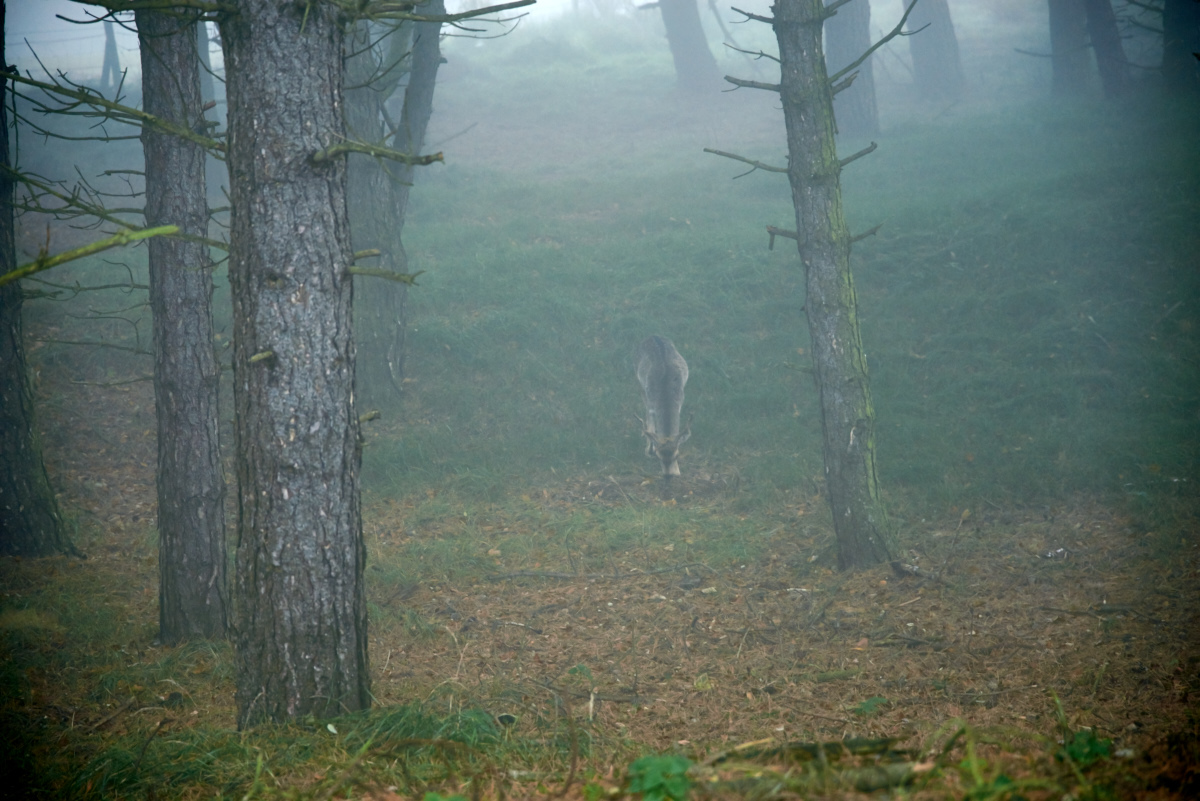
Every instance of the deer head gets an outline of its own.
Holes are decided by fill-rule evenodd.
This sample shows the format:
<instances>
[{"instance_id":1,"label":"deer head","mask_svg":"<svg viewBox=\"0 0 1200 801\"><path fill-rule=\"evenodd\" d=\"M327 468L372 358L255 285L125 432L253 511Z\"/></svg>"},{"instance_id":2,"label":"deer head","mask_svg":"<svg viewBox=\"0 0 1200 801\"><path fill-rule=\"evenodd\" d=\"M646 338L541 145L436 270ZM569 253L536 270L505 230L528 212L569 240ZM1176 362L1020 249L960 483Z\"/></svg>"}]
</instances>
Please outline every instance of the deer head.
<instances>
[{"instance_id":1,"label":"deer head","mask_svg":"<svg viewBox=\"0 0 1200 801\"><path fill-rule=\"evenodd\" d=\"M646 456L655 455L660 460L665 478L680 475L678 460L679 447L690 437L690 420L685 431L680 434L680 418L688 372L687 364L669 340L658 336L650 336L638 346L636 371L646 411L645 419L641 420L643 434L647 439Z\"/></svg>"}]
</instances>

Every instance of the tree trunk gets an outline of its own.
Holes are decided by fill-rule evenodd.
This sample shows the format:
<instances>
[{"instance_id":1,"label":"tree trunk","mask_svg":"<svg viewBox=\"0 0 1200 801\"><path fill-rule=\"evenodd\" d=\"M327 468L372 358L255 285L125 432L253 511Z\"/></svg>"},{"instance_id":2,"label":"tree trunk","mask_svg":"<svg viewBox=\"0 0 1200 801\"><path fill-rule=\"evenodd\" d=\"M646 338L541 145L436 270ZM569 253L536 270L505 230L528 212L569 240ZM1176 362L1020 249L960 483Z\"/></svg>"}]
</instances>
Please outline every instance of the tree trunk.
<instances>
[{"instance_id":1,"label":"tree trunk","mask_svg":"<svg viewBox=\"0 0 1200 801\"><path fill-rule=\"evenodd\" d=\"M23 297L19 281L0 286L0 555L42 556L58 553L78 553L68 539L44 465L39 437L34 428L34 407L23 343L22 314ZM7 83L0 83L0 238L0 275L16 268L13 198L14 184L7 169L10 165ZM0 33L4 33L6 5L0 3ZM3 46L0 42L0 64L7 64Z\"/></svg>"},{"instance_id":2,"label":"tree trunk","mask_svg":"<svg viewBox=\"0 0 1200 801\"><path fill-rule=\"evenodd\" d=\"M269 0L245 0L220 23L226 60L232 205L230 271L234 324L234 387L239 489L236 650L238 723L243 729L261 721L330 716L370 706L363 544L359 492L360 449L353 391L355 359L352 326L351 240L346 205L345 157L315 158L321 150L345 141L343 94L343 20L333 4L282 4Z\"/></svg>"},{"instance_id":3,"label":"tree trunk","mask_svg":"<svg viewBox=\"0 0 1200 801\"><path fill-rule=\"evenodd\" d=\"M1087 21L1087 29L1091 40L1104 93L1107 98L1115 98L1125 94L1129 84L1129 67L1123 50L1114 12L1110 0L1083 0Z\"/></svg>"},{"instance_id":4,"label":"tree trunk","mask_svg":"<svg viewBox=\"0 0 1200 801\"><path fill-rule=\"evenodd\" d=\"M105 19L104 23L105 41L105 49L101 73L101 91L108 91L116 87L121 82L121 74L119 57L116 43L114 26L111 20Z\"/></svg>"},{"instance_id":5,"label":"tree trunk","mask_svg":"<svg viewBox=\"0 0 1200 801\"><path fill-rule=\"evenodd\" d=\"M821 46L823 7L821 0L778 0L772 8L781 64L781 91L789 153L788 175L795 209L800 256L806 271L807 309L817 387L821 403L826 480L838 545L839 568L846 569L869 565L890 559L891 543L885 511L879 496L875 462L875 428L866 363L858 324L856 298L849 262L850 238L843 211L834 134L832 96Z\"/></svg>"},{"instance_id":6,"label":"tree trunk","mask_svg":"<svg viewBox=\"0 0 1200 801\"><path fill-rule=\"evenodd\" d=\"M157 480L160 594L160 640L169 644L195 637L224 637L227 620L227 592L224 502L225 484L220 452L218 411L220 367L213 348L214 335L211 311L213 265L204 242L179 238L155 237L148 242L149 279L155 361L154 372L158 441ZM195 23L161 11L135 11L141 53L143 106L147 113L179 125L194 127L203 119ZM206 238L208 226L204 150L200 145L145 127L141 130L145 161L145 218L147 226L178 225L184 236Z\"/></svg>"},{"instance_id":7,"label":"tree trunk","mask_svg":"<svg viewBox=\"0 0 1200 801\"><path fill-rule=\"evenodd\" d=\"M678 85L686 91L706 91L715 89L719 84L720 75L703 30L696 0L660 0L659 5L674 63Z\"/></svg>"},{"instance_id":8,"label":"tree trunk","mask_svg":"<svg viewBox=\"0 0 1200 801\"><path fill-rule=\"evenodd\" d=\"M1082 0L1049 0L1049 25L1052 59L1052 93L1059 97L1081 97L1087 90L1089 64L1087 46L1086 15Z\"/></svg>"},{"instance_id":9,"label":"tree trunk","mask_svg":"<svg viewBox=\"0 0 1200 801\"><path fill-rule=\"evenodd\" d=\"M1200 44L1200 3L1195 0L1165 0L1162 21L1164 31L1162 65L1164 81L1169 91L1179 93L1200 91Z\"/></svg>"},{"instance_id":10,"label":"tree trunk","mask_svg":"<svg viewBox=\"0 0 1200 801\"><path fill-rule=\"evenodd\" d=\"M199 57L199 76L202 100L206 102L214 100L216 96L210 52L211 42L207 22L201 21L195 25L197 53Z\"/></svg>"},{"instance_id":11,"label":"tree trunk","mask_svg":"<svg viewBox=\"0 0 1200 801\"><path fill-rule=\"evenodd\" d=\"M959 99L963 93L964 81L959 48L947 0L919 0L908 19L907 30L915 33L908 38L917 89L922 97L929 100L951 101Z\"/></svg>"},{"instance_id":12,"label":"tree trunk","mask_svg":"<svg viewBox=\"0 0 1200 801\"><path fill-rule=\"evenodd\" d=\"M826 20L824 26L826 62L829 74L836 73L862 56L871 47L870 24L870 6L868 0L856 0L838 9L834 15ZM835 95L834 102L835 119L837 133L848 136L873 136L878 134L879 128L872 60L868 58L857 70L857 75L849 86Z\"/></svg>"},{"instance_id":13,"label":"tree trunk","mask_svg":"<svg viewBox=\"0 0 1200 801\"><path fill-rule=\"evenodd\" d=\"M348 121L356 138L374 142L384 139L381 108L394 89L386 79L399 77L403 70L392 67L401 56L408 65L408 79L398 128L389 144L393 149L415 154L422 148L432 108L436 76L441 60L439 41L441 24L422 21L390 35L388 55L381 62L369 52L361 52L349 62L349 84L360 88L347 92ZM356 250L378 247L383 253L377 266L395 272L408 272L408 263L401 237L416 167L402 163L390 164L386 173L373 158L352 155L349 162L350 210ZM367 277L358 280L370 282L370 291L358 293L355 310L359 340L358 396L361 402L374 404L401 391L405 364L407 284ZM445 0L434 0L413 10L416 14L445 15ZM366 86L376 71L382 78Z\"/></svg>"},{"instance_id":14,"label":"tree trunk","mask_svg":"<svg viewBox=\"0 0 1200 801\"><path fill-rule=\"evenodd\" d=\"M375 406L399 394L402 386L405 286L388 280L362 276L354 307L357 343L356 396L359 406ZM381 33L365 22L360 22L347 40L346 83L346 113L348 133L354 140L385 144L384 106L400 78L412 68L410 63L413 23L406 22L386 37L386 54L381 58L377 49L365 46ZM387 173L395 173L401 165L389 164L386 172L377 160L364 154L350 154L347 163L348 204L354 250L379 249L381 256L369 258L367 265L399 273L403 260L395 211L395 188ZM361 282L370 282L366 292ZM391 358L397 342L396 359Z\"/></svg>"}]
</instances>

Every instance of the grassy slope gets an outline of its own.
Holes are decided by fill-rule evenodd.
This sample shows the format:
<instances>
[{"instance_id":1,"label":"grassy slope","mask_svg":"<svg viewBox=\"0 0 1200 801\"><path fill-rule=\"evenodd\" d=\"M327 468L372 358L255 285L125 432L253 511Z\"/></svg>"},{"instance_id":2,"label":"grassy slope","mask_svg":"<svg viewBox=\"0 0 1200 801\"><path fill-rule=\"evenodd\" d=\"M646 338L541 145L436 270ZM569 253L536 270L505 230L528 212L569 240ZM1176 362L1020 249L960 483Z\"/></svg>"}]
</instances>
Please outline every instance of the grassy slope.
<instances>
[{"instance_id":1,"label":"grassy slope","mask_svg":"<svg viewBox=\"0 0 1200 801\"><path fill-rule=\"evenodd\" d=\"M449 164L421 176L407 235L415 268L428 270L413 298L412 387L401 438L383 438L368 454L368 480L376 488L404 493L441 474L523 481L540 469L596 474L643 469L633 417L639 403L628 356L640 338L653 331L672 337L692 366L686 407L697 415L685 470L736 471L756 485L787 488L820 473L818 422L809 375L802 278L790 247L766 251L763 224L792 225L783 179L761 173L731 182L739 166L700 152L711 145L782 164L777 111L727 95L707 107L688 107L663 91L665 64L626 44L567 36L565 42L489 43L488 58L452 48L450 66L468 65L441 89L434 138L478 124L480 129L446 145ZM879 235L856 246L854 265L881 429L879 448L885 486L919 503L949 504L972 499L1036 501L1070 491L1144 488L1188 475L1197 458L1195 219L1195 117L1147 101L1118 111L1104 104L969 106L928 122L916 114L882 134L878 153L851 166L842 179L853 229L885 223Z\"/></svg>"}]
</instances>

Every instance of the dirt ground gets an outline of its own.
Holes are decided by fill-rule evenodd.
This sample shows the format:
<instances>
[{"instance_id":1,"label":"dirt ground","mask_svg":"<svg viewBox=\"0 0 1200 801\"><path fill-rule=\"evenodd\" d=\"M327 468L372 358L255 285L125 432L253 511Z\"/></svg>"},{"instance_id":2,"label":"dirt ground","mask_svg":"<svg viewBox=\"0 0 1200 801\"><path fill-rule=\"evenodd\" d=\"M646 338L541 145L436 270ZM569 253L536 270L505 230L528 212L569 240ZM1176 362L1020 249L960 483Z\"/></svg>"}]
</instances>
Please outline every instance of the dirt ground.
<instances>
[{"instance_id":1,"label":"dirt ground","mask_svg":"<svg viewBox=\"0 0 1200 801\"><path fill-rule=\"evenodd\" d=\"M1194 524L1172 532L1151 531L1089 497L1038 509L985 509L921 523L897 564L848 575L829 569L830 535L797 522L820 512L815 496L789 510L775 532L768 560L715 571L666 545L657 553L639 550L612 558L603 574L586 575L563 563L513 571L505 566L505 538L518 532L497 525L486 544L496 572L487 581L389 586L369 577L369 602L397 614L384 623L372 622L371 649L375 694L383 705L426 698L451 709L465 704L512 717L513 733L539 738L547 722L570 713L598 746L636 743L701 759L750 740L832 741L850 737L897 737L905 748L921 749L958 720L1024 735L1056 737L1055 695L1072 726L1111 739L1134 773L1149 775L1157 797L1183 797L1200 786L1196 764L1200 589ZM105 578L150 632L157 618L153 530L155 512L153 395L149 382L104 386L78 382L105 379L85 354L47 363L37 379L48 465L67 507L79 511L88 559L77 567ZM685 478L665 502L654 487L632 477L602 477L529 490L548 507L630 503L705 504L728 488ZM455 535L455 519L413 526L402 503L371 501L365 507L368 548L377 556L420 539ZM215 698L192 722L233 726L231 699ZM107 713L80 709L78 721Z\"/></svg>"}]
</instances>

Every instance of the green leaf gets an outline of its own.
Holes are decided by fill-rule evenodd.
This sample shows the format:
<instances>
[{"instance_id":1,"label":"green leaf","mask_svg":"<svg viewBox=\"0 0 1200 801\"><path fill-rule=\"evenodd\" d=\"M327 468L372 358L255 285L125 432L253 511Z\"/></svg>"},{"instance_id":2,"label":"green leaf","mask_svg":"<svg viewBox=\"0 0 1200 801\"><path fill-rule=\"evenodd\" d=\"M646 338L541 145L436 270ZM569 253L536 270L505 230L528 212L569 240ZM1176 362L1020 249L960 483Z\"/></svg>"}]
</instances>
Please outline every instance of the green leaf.
<instances>
[{"instance_id":1,"label":"green leaf","mask_svg":"<svg viewBox=\"0 0 1200 801\"><path fill-rule=\"evenodd\" d=\"M687 775L687 771L691 765L691 761L679 755L644 756L629 765L627 788L630 794L640 794L645 801L683 801L687 796L691 782Z\"/></svg>"},{"instance_id":2,"label":"green leaf","mask_svg":"<svg viewBox=\"0 0 1200 801\"><path fill-rule=\"evenodd\" d=\"M880 708L889 703L888 699L878 696L874 696L860 703L852 710L854 714L863 717L868 717L878 712Z\"/></svg>"}]
</instances>

